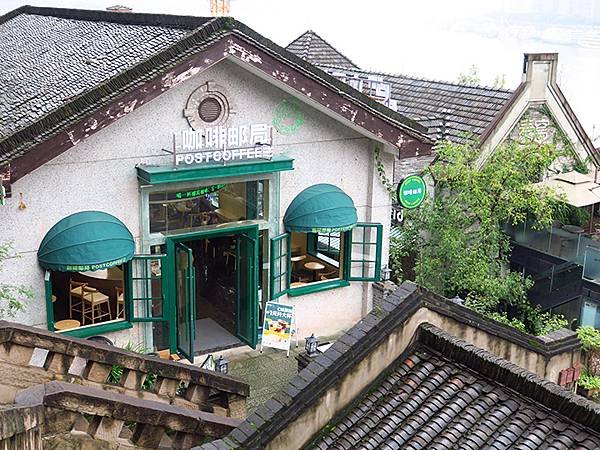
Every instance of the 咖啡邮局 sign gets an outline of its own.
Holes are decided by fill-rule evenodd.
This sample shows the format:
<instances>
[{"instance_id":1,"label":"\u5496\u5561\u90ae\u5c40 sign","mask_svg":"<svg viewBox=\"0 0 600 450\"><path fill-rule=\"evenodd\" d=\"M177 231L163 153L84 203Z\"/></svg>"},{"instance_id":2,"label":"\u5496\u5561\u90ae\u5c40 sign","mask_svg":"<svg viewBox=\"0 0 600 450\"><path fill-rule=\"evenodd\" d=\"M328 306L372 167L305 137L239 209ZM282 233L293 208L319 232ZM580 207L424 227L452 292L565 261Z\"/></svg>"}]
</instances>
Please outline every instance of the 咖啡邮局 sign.
<instances>
[{"instance_id":1,"label":"\u5496\u5561\u90ae\u5c40 sign","mask_svg":"<svg viewBox=\"0 0 600 450\"><path fill-rule=\"evenodd\" d=\"M271 159L273 155L272 144L271 127L266 124L255 124L233 127L212 127L196 130L182 130L179 137L179 145L177 145L177 134L175 134L175 147L179 149L175 154L175 165L185 165L215 162L226 162L250 159Z\"/></svg>"}]
</instances>

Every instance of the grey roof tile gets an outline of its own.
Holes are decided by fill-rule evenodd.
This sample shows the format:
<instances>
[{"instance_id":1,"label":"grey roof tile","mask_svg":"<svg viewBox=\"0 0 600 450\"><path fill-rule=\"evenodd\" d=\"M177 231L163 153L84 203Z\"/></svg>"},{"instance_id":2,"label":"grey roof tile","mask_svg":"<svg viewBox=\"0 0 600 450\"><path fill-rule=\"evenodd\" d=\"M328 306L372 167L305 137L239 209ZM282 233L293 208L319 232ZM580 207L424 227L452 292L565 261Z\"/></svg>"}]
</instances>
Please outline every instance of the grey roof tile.
<instances>
[{"instance_id":1,"label":"grey roof tile","mask_svg":"<svg viewBox=\"0 0 600 450\"><path fill-rule=\"evenodd\" d=\"M345 56L336 50L336 49L314 32L309 30L300 36L288 45L287 49L303 59L313 64L318 65L334 66L339 67L353 69L358 69L358 66Z\"/></svg>"},{"instance_id":2,"label":"grey roof tile","mask_svg":"<svg viewBox=\"0 0 600 450\"><path fill-rule=\"evenodd\" d=\"M600 434L566 419L494 380L489 379L423 345L419 345L369 392L358 399L353 407L333 424L332 430L317 441L315 448L390 448L423 449L459 448L463 449L558 448L568 449L583 448L600 448ZM547 411L540 415L536 411Z\"/></svg>"},{"instance_id":3,"label":"grey roof tile","mask_svg":"<svg viewBox=\"0 0 600 450\"><path fill-rule=\"evenodd\" d=\"M20 14L0 24L0 123L0 139L37 120L77 96L93 88L181 39L190 30L171 27L114 23L102 21L81 20L33 14Z\"/></svg>"},{"instance_id":4,"label":"grey roof tile","mask_svg":"<svg viewBox=\"0 0 600 450\"><path fill-rule=\"evenodd\" d=\"M391 98L397 101L397 111L415 120L427 128L429 137L435 140L446 138L458 142L463 142L467 133L478 139L513 94L511 90L479 86L468 86L450 82L431 80L409 76L389 74L373 71L361 70L346 57L314 32L307 31L287 46L287 49L304 59L339 77L343 74L352 74L363 78L372 75L380 77L391 86Z\"/></svg>"}]
</instances>

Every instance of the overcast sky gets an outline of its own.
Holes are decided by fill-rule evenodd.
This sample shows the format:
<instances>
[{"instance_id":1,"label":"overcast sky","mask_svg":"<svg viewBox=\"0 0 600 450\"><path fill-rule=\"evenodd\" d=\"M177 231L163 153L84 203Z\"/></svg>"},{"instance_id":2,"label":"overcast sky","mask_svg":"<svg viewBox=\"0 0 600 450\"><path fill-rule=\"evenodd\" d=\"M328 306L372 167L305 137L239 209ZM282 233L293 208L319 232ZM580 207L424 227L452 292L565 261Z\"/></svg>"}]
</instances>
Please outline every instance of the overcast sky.
<instances>
[{"instance_id":1,"label":"overcast sky","mask_svg":"<svg viewBox=\"0 0 600 450\"><path fill-rule=\"evenodd\" d=\"M600 0L427 0L409 1L385 0L231 0L231 13L236 18L277 43L284 46L307 29L312 29L361 67L382 71L452 81L474 64L479 68L482 84L491 84L497 75L506 75L507 87L515 87L520 80L524 52L559 52L559 83L587 131L594 136L600 135L600 88ZM150 12L204 16L209 14L209 0L27 0L0 0L0 13L5 13L26 3L35 5L90 9L103 9L117 3L131 7L136 12Z\"/></svg>"}]
</instances>

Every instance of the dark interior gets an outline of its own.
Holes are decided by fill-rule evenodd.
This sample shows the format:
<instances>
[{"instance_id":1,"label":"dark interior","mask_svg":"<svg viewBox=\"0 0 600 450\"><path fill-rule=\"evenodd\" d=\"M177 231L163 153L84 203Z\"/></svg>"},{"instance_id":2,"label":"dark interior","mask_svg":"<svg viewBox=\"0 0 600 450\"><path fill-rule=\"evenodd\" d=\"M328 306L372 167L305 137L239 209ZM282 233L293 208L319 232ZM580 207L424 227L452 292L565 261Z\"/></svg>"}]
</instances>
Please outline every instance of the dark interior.
<instances>
[{"instance_id":1,"label":"dark interior","mask_svg":"<svg viewBox=\"0 0 600 450\"><path fill-rule=\"evenodd\" d=\"M236 236L222 236L213 238L190 241L184 243L193 250L194 264L196 271L196 320L211 319L230 333L236 335Z\"/></svg>"}]
</instances>

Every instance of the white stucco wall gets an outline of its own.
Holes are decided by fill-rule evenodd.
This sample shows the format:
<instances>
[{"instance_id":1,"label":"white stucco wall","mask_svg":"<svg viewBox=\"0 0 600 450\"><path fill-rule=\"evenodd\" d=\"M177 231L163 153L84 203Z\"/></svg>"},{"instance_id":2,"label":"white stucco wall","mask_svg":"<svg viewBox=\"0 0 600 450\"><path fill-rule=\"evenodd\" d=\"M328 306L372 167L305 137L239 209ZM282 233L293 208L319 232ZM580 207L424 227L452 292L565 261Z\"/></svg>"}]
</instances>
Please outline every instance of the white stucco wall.
<instances>
[{"instance_id":1,"label":"white stucco wall","mask_svg":"<svg viewBox=\"0 0 600 450\"><path fill-rule=\"evenodd\" d=\"M37 265L36 252L43 237L50 227L69 214L90 209L105 211L117 217L125 223L139 243L141 238L140 201L135 166L142 163L169 165L172 157L159 150L172 146L172 132L187 129L188 125L182 111L191 92L208 80L215 81L226 88L235 104L237 112L225 125L238 125L256 123L271 123L276 106L290 95L233 63L225 61L179 85L109 126L13 184L13 196L0 211L2 241L12 240L22 258L7 261L0 280L30 285L36 295L25 311L16 318L18 322L46 327L46 317L42 269ZM340 187L354 199L360 221L384 223L384 238L383 261L387 261L390 212L390 200L374 169L374 142L304 103L304 124L293 134L284 136L274 131L275 151L295 158L294 171L281 173L280 219L293 198L303 189L315 183L331 183ZM300 297L288 301L298 306L298 325L302 334L316 332L324 335L334 333L349 327L368 311L369 283L354 282L348 287ZM137 339L141 332L136 328L119 333L118 340ZM383 159L390 178L392 174L393 157L383 152ZM22 211L18 209L19 193L23 193L23 198L28 207Z\"/></svg>"}]
</instances>

